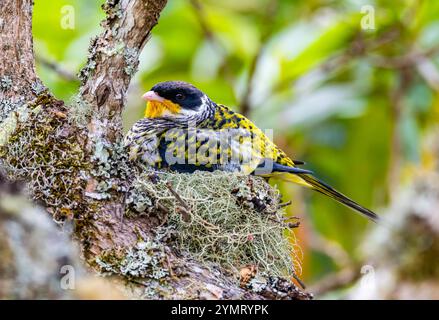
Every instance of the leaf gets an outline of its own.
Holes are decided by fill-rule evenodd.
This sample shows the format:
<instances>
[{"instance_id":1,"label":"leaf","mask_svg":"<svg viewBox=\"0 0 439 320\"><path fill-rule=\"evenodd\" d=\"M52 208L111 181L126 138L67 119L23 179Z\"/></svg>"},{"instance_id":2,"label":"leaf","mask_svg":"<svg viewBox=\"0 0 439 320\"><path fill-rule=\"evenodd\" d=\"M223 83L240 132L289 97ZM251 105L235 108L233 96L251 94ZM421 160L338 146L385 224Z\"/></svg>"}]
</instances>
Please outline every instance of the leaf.
<instances>
[{"instance_id":1,"label":"leaf","mask_svg":"<svg viewBox=\"0 0 439 320\"><path fill-rule=\"evenodd\" d=\"M361 15L354 13L351 15L336 22L330 27L325 29L310 45L302 50L297 56L292 59L283 58L281 61L281 81L285 82L289 82L296 79L300 76L307 72L336 52L346 48L348 44L359 30Z\"/></svg>"}]
</instances>

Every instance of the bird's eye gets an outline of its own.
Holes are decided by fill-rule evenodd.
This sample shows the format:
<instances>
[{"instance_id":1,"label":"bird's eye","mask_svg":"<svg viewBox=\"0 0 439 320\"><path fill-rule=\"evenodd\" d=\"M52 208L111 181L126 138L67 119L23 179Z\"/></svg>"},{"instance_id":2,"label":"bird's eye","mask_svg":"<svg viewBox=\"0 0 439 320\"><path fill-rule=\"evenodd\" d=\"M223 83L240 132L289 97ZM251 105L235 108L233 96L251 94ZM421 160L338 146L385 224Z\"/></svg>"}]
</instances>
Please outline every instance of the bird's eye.
<instances>
[{"instance_id":1,"label":"bird's eye","mask_svg":"<svg viewBox=\"0 0 439 320\"><path fill-rule=\"evenodd\" d=\"M185 97L183 94L179 93L177 94L176 95L176 99L179 100L183 100Z\"/></svg>"}]
</instances>

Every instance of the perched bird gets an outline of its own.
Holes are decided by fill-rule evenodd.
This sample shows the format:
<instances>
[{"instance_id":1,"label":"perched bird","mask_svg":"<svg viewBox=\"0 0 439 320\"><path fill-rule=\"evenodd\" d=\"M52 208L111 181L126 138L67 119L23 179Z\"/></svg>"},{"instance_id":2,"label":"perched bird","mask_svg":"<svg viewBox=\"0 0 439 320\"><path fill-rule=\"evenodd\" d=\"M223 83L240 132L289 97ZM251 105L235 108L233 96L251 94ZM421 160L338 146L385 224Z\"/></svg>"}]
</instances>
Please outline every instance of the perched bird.
<instances>
[{"instance_id":1,"label":"perched bird","mask_svg":"<svg viewBox=\"0 0 439 320\"><path fill-rule=\"evenodd\" d=\"M271 141L264 132L244 116L231 110L225 106L213 102L208 96L191 84L179 81L170 81L156 84L152 89L143 95L143 99L147 101L144 118L135 123L125 138L125 145L129 153L130 160L160 169L167 168L180 172L193 172L197 170L220 170L260 175L266 177L276 177L305 186L326 195L366 216L373 221L377 221L378 217L374 212L365 208L314 176L312 172L296 167L305 163L293 160Z\"/></svg>"}]
</instances>

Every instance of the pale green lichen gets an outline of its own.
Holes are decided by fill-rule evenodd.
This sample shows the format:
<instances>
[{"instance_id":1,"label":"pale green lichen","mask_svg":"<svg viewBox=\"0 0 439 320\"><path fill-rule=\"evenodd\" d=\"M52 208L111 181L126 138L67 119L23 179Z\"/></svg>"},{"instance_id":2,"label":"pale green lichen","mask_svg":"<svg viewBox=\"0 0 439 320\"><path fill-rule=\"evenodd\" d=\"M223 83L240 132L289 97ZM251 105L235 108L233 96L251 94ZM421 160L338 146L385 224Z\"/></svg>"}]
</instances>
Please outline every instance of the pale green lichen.
<instances>
[{"instance_id":1,"label":"pale green lichen","mask_svg":"<svg viewBox=\"0 0 439 320\"><path fill-rule=\"evenodd\" d=\"M0 122L4 121L9 115L16 107L16 104L7 99L4 99L0 100ZM1 127L0 129L1 131Z\"/></svg>"},{"instance_id":2,"label":"pale green lichen","mask_svg":"<svg viewBox=\"0 0 439 320\"><path fill-rule=\"evenodd\" d=\"M121 248L119 247L106 250L96 257L94 261L102 275L114 275L121 276L126 282L128 289L132 285L134 290L133 293L141 298L155 299L170 296L173 290L169 285L172 273L167 254L169 250L166 246L164 239L158 235L154 237L139 238L138 242L132 247ZM139 284L144 284L140 286L141 291L139 293Z\"/></svg>"},{"instance_id":3,"label":"pale green lichen","mask_svg":"<svg viewBox=\"0 0 439 320\"><path fill-rule=\"evenodd\" d=\"M86 65L81 69L78 75L78 77L81 81L83 83L92 75L96 67L96 63L95 59L97 53L96 46L98 39L97 37L93 37L90 41L89 52L88 51L87 61Z\"/></svg>"},{"instance_id":4,"label":"pale green lichen","mask_svg":"<svg viewBox=\"0 0 439 320\"><path fill-rule=\"evenodd\" d=\"M12 86L13 84L12 80L9 76L5 75L0 78L0 89L3 91L9 90Z\"/></svg>"},{"instance_id":5,"label":"pale green lichen","mask_svg":"<svg viewBox=\"0 0 439 320\"><path fill-rule=\"evenodd\" d=\"M258 293L262 292L267 286L267 278L263 277L258 275L252 279L251 279L247 285L247 287L253 291L253 292Z\"/></svg>"},{"instance_id":6,"label":"pale green lichen","mask_svg":"<svg viewBox=\"0 0 439 320\"><path fill-rule=\"evenodd\" d=\"M119 41L113 46L109 46L104 49L101 49L100 53L101 52L107 55L108 56L113 56L117 54L121 54L123 53L125 48L125 44L121 41Z\"/></svg>"},{"instance_id":7,"label":"pale green lichen","mask_svg":"<svg viewBox=\"0 0 439 320\"><path fill-rule=\"evenodd\" d=\"M85 128L89 121L92 115L92 109L89 104L84 101L79 95L74 95L70 100L68 107L68 118L69 122L76 126L81 128Z\"/></svg>"},{"instance_id":8,"label":"pale green lichen","mask_svg":"<svg viewBox=\"0 0 439 320\"><path fill-rule=\"evenodd\" d=\"M42 83L39 79L31 84L31 89L34 94L39 95L43 93L43 92L47 90L47 89Z\"/></svg>"},{"instance_id":9,"label":"pale green lichen","mask_svg":"<svg viewBox=\"0 0 439 320\"><path fill-rule=\"evenodd\" d=\"M4 139L8 136L7 132L9 132L14 129L17 120L17 116L22 119L19 121L24 121L23 117L27 112L27 108L24 103L22 98L14 103L10 100L4 99L0 101L0 124L1 122L0 131L0 146L5 142ZM12 111L16 111L15 114L12 114Z\"/></svg>"},{"instance_id":10,"label":"pale green lichen","mask_svg":"<svg viewBox=\"0 0 439 320\"><path fill-rule=\"evenodd\" d=\"M87 79L92 75L96 67L96 62L93 60L89 60L84 68L82 68L78 76L79 79L84 82Z\"/></svg>"},{"instance_id":11,"label":"pale green lichen","mask_svg":"<svg viewBox=\"0 0 439 320\"><path fill-rule=\"evenodd\" d=\"M169 272L167 268L165 268L166 258L163 247L163 244L152 239L146 239L138 242L134 247L123 249L106 251L98 257L96 259L96 264L100 267L102 272L107 273L122 275L128 278L147 278L159 280L168 276Z\"/></svg>"},{"instance_id":12,"label":"pale green lichen","mask_svg":"<svg viewBox=\"0 0 439 320\"><path fill-rule=\"evenodd\" d=\"M158 215L158 212L166 211L166 222L159 228L159 232L168 233L178 246L199 261L218 263L238 276L240 268L249 265L256 265L259 271L281 277L290 278L300 267L300 261L295 252L295 241L293 232L279 207L279 193L261 178L221 172L196 172L192 174L183 174L150 171L144 172L137 176L126 197L127 215Z\"/></svg>"},{"instance_id":13,"label":"pale green lichen","mask_svg":"<svg viewBox=\"0 0 439 320\"><path fill-rule=\"evenodd\" d=\"M28 191L32 198L43 202L54 215L56 219L64 219L65 214L72 214L76 211L80 211L82 195L84 186L80 178L81 172L86 170L87 165L82 146L78 140L79 132L73 132L69 126L62 110L58 110L58 115L48 114L46 109L41 106L44 101L34 105L25 105L5 121L7 125L2 127L0 134L0 159L8 174L15 179L22 179L28 181Z\"/></svg>"},{"instance_id":14,"label":"pale green lichen","mask_svg":"<svg viewBox=\"0 0 439 320\"><path fill-rule=\"evenodd\" d=\"M120 2L119 0L107 0L102 6L102 8L106 13L107 20L113 20L116 18L121 18L123 15Z\"/></svg>"},{"instance_id":15,"label":"pale green lichen","mask_svg":"<svg viewBox=\"0 0 439 320\"><path fill-rule=\"evenodd\" d=\"M154 207L154 201L152 197L146 192L142 192L141 190L135 190L137 191L130 190L127 194L125 202L129 207L137 213L140 214L150 213L151 211L156 210Z\"/></svg>"},{"instance_id":16,"label":"pale green lichen","mask_svg":"<svg viewBox=\"0 0 439 320\"><path fill-rule=\"evenodd\" d=\"M99 182L96 189L92 194L87 192L87 196L100 200L105 199L110 199L112 192L127 192L126 182L133 172L132 165L128 162L128 158L121 141L118 141L114 143L109 143L103 140L99 140L93 144L95 145L94 153L91 158L94 167L90 171L91 175Z\"/></svg>"},{"instance_id":17,"label":"pale green lichen","mask_svg":"<svg viewBox=\"0 0 439 320\"><path fill-rule=\"evenodd\" d=\"M137 70L139 62L138 60L139 52L137 48L125 48L124 55L126 66L124 70L127 75L132 76L137 72Z\"/></svg>"}]
</instances>

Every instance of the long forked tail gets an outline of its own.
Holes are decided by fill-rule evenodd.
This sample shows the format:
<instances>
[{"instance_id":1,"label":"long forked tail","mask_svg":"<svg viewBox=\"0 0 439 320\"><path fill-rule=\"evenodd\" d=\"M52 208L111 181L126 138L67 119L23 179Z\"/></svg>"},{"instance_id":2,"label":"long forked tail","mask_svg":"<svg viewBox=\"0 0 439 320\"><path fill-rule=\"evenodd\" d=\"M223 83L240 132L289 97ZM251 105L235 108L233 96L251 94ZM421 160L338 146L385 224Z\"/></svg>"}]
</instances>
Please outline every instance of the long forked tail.
<instances>
[{"instance_id":1,"label":"long forked tail","mask_svg":"<svg viewBox=\"0 0 439 320\"><path fill-rule=\"evenodd\" d=\"M312 189L321 193L327 196L336 200L360 213L368 218L374 222L378 222L380 220L379 216L370 210L360 205L346 196L336 190L324 182L309 174L298 174L299 177L306 181L307 184L311 186Z\"/></svg>"}]
</instances>

